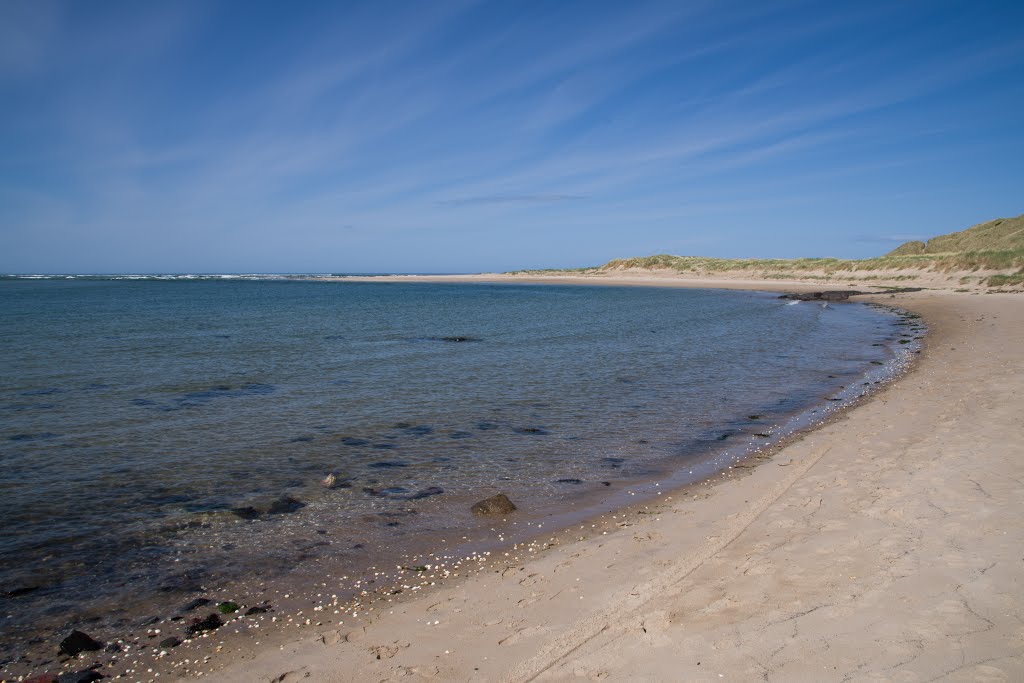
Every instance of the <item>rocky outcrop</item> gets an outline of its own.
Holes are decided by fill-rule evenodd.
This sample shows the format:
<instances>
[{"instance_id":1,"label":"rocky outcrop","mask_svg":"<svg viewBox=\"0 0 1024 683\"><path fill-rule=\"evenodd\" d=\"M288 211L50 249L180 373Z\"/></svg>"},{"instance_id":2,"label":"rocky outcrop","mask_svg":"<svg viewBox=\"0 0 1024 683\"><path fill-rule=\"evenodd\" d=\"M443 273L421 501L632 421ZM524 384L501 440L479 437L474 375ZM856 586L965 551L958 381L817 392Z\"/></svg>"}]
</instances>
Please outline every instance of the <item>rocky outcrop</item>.
<instances>
[{"instance_id":1,"label":"rocky outcrop","mask_svg":"<svg viewBox=\"0 0 1024 683\"><path fill-rule=\"evenodd\" d=\"M787 293L778 298L785 299L803 301L815 301L838 302L848 301L849 297L867 293L856 290L825 290L827 291L796 293Z\"/></svg>"},{"instance_id":2,"label":"rocky outcrop","mask_svg":"<svg viewBox=\"0 0 1024 683\"><path fill-rule=\"evenodd\" d=\"M487 516L507 514L512 512L517 509L510 499L504 494L498 494L478 502L471 507L473 514L480 516Z\"/></svg>"}]
</instances>

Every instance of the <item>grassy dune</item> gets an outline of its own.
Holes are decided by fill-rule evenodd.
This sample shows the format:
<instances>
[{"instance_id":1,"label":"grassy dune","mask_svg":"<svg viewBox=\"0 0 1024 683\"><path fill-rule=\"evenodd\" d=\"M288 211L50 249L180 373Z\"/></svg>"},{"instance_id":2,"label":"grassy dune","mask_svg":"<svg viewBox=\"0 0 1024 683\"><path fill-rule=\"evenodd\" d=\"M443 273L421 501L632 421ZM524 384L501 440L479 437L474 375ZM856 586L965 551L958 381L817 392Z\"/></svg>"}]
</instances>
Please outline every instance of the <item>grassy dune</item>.
<instances>
[{"instance_id":1,"label":"grassy dune","mask_svg":"<svg viewBox=\"0 0 1024 683\"><path fill-rule=\"evenodd\" d=\"M673 271L682 274L704 275L725 274L740 274L752 277L781 279L786 278L829 280L839 278L854 280L916 280L926 274L959 275L962 283L982 283L992 287L1007 287L1024 285L1024 215L1013 218L993 220L962 231L936 237L924 242L907 242L884 256L858 260L826 258L770 259L727 259L661 254L652 256L615 259L599 267L556 271L520 271L521 273L604 274L626 270Z\"/></svg>"}]
</instances>

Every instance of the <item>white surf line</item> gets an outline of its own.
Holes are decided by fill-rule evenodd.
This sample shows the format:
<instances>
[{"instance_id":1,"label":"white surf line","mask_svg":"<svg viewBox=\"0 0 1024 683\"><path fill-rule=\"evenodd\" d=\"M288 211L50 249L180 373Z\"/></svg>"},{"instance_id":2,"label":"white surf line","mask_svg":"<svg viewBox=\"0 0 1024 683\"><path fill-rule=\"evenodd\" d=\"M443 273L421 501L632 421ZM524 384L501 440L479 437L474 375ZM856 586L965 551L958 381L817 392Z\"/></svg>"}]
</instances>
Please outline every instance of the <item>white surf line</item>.
<instances>
[{"instance_id":1,"label":"white surf line","mask_svg":"<svg viewBox=\"0 0 1024 683\"><path fill-rule=\"evenodd\" d=\"M667 588L683 580L734 541L765 511L783 495L830 450L832 446L827 446L799 463L793 463L794 469L744 512L737 515L734 521L712 542L706 542L662 572L657 578L634 588L624 597L602 612L588 615L575 623L559 636L553 639L534 656L511 669L502 680L508 683L532 681L615 624L620 624L632 612L636 612L665 593Z\"/></svg>"}]
</instances>

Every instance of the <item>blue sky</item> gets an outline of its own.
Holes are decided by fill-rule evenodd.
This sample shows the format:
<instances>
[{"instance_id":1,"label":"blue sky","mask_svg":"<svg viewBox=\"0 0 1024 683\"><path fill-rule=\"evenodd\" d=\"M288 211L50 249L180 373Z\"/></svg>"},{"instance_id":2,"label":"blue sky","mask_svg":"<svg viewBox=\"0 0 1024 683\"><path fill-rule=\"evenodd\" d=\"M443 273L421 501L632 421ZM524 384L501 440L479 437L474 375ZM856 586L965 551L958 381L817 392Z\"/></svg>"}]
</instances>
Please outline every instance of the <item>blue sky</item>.
<instances>
[{"instance_id":1,"label":"blue sky","mask_svg":"<svg viewBox=\"0 0 1024 683\"><path fill-rule=\"evenodd\" d=\"M599 264L615 257L667 253L729 257L872 256L910 238L931 236L1024 209L1024 1L869 1L471 2L158 2L2 0L0 15L0 272L458 272Z\"/></svg>"}]
</instances>

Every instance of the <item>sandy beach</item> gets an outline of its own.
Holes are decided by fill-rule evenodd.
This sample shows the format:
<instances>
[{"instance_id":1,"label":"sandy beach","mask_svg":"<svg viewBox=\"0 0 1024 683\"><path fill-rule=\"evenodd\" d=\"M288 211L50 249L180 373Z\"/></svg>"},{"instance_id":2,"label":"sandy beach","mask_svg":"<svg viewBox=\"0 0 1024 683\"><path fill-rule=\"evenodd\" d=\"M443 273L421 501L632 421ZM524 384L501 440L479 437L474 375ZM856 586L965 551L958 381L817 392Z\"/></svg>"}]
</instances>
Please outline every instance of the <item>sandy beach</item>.
<instances>
[{"instance_id":1,"label":"sandy beach","mask_svg":"<svg viewBox=\"0 0 1024 683\"><path fill-rule=\"evenodd\" d=\"M713 482L664 494L654 503L609 515L551 537L540 552L500 558L478 574L433 588L419 597L338 625L299 629L287 642L267 637L263 646L232 648L201 666L206 679L229 682L441 680L467 681L597 680L672 681L1005 681L1024 680L1024 573L1019 550L1024 544L1023 414L1020 407L1024 359L1024 297L1006 294L972 295L944 290L864 297L923 315L931 331L917 365L900 379L755 465L732 470ZM800 283L657 280L657 284L768 289L815 289Z\"/></svg>"}]
</instances>

